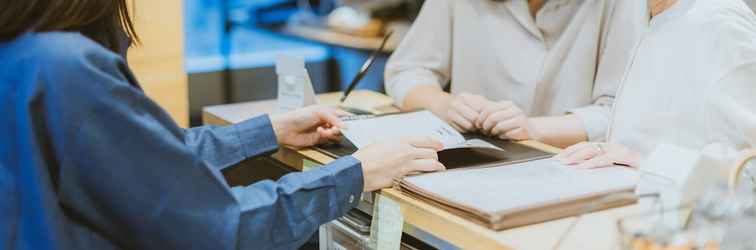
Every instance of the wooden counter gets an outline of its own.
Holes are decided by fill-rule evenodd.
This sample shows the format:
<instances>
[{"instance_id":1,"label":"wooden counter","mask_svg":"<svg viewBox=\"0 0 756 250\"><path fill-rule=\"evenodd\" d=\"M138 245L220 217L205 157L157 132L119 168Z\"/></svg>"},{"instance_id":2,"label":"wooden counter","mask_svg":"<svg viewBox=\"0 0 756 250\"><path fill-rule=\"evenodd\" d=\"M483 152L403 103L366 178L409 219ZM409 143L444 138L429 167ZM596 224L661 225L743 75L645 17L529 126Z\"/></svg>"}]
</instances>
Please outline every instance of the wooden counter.
<instances>
[{"instance_id":1,"label":"wooden counter","mask_svg":"<svg viewBox=\"0 0 756 250\"><path fill-rule=\"evenodd\" d=\"M433 235L463 249L551 249L576 218L568 218L532 225L501 231L493 231L421 201L405 195L395 189L383 189L382 194L391 198L400 204L406 223ZM599 250L618 249L616 219L641 212L648 205L641 203L635 205L602 211L584 216L565 239L560 249L588 250L593 249ZM203 110L204 123L220 125L236 123L275 110L276 104L275 100L261 101L208 107ZM288 149L283 149L273 157L296 169L302 169L302 160L307 159L323 165L335 159L314 150L306 150L296 151ZM357 98L350 97L350 100L360 100L360 103L350 103L362 107L372 104L375 111L384 112L395 110L391 105L391 99L381 94L365 91L354 92ZM339 92L318 95L320 103L334 105L340 96ZM521 144L557 153L559 149L533 141L526 141Z\"/></svg>"}]
</instances>

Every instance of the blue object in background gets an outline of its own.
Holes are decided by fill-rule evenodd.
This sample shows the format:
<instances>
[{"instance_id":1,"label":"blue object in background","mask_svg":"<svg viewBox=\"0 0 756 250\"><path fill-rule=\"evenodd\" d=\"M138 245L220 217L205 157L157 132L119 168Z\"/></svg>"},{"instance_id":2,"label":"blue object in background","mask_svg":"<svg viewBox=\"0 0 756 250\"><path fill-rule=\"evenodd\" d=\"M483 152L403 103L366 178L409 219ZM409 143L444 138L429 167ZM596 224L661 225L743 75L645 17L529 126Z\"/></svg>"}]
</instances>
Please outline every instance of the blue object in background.
<instances>
[{"instance_id":1,"label":"blue object in background","mask_svg":"<svg viewBox=\"0 0 756 250\"><path fill-rule=\"evenodd\" d=\"M303 56L307 62L322 62L331 59L335 59L336 65L335 69L328 72L309 72L313 74L324 74L335 73L335 76L328 75L322 78L339 80L337 86L340 90L347 86L369 55L369 51L331 46L278 35L261 29L247 26L240 26L233 29L230 63L231 69L238 69L268 67L273 67L275 63L275 56L282 53ZM186 70L188 74L220 71L224 69L224 59L221 53L223 23L221 13L221 1L215 0L185 0L185 6ZM356 88L383 91L383 72L387 56L380 56L374 67ZM284 2L284 0L246 0L242 1L230 1L230 6L245 9L269 6L273 4ZM236 18L236 13L245 13L249 11L236 11L231 14ZM316 83L314 84L328 85L328 83Z\"/></svg>"},{"instance_id":2,"label":"blue object in background","mask_svg":"<svg viewBox=\"0 0 756 250\"><path fill-rule=\"evenodd\" d=\"M185 0L185 37L186 45L185 50L186 57L185 68L188 74L218 71L224 70L224 59L221 52L223 24L221 13L221 1L215 0ZM316 43L288 38L253 28L239 26L232 29L232 36L230 63L231 69L238 69L274 66L276 54L294 54L302 56L309 62L318 62L330 59L327 47ZM233 6L242 6L249 9L255 5L267 5L281 1L265 0L256 0L252 1L231 1Z\"/></svg>"},{"instance_id":3,"label":"blue object in background","mask_svg":"<svg viewBox=\"0 0 756 250\"><path fill-rule=\"evenodd\" d=\"M357 74L362 66L368 58L372 52L338 47L331 48L331 53L337 63L339 78L339 89L343 90L347 88L351 81ZM376 57L374 65L370 69L361 82L358 83L355 89L367 89L377 91L383 93L385 88L383 84L385 65L389 55L381 54Z\"/></svg>"},{"instance_id":4,"label":"blue object in background","mask_svg":"<svg viewBox=\"0 0 756 250\"><path fill-rule=\"evenodd\" d=\"M301 56L305 58L314 89L319 93L342 90L347 86L369 55L370 51L333 46L277 33L268 29L253 26L263 20L256 20L255 14L267 7L288 0L185 0L185 69L189 76L189 98L190 126L201 125L202 107L230 103L262 100L275 98L277 91L277 78L274 68L277 55L286 54ZM374 66L356 88L383 91L383 71L387 55L378 58ZM224 17L222 8L225 3L229 6L228 16L235 22L227 36L224 36ZM284 10L280 15L288 15ZM228 36L230 43L225 43ZM228 57L223 56L227 50Z\"/></svg>"}]
</instances>

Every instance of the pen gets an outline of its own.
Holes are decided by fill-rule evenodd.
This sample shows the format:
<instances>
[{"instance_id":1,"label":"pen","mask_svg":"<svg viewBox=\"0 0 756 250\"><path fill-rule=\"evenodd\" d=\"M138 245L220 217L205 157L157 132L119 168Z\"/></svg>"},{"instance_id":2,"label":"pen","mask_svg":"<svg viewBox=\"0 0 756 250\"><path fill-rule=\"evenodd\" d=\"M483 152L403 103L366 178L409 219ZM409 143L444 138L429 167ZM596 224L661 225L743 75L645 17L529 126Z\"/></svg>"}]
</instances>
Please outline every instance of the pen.
<instances>
[{"instance_id":1,"label":"pen","mask_svg":"<svg viewBox=\"0 0 756 250\"><path fill-rule=\"evenodd\" d=\"M377 56L384 48L387 42L393 33L392 30L385 35L379 48L373 52L367 60L362 66L360 70L356 76L352 80L345 91L340 101L342 103L345 101L349 94L353 91L357 84L362 80L370 68L374 63Z\"/></svg>"},{"instance_id":2,"label":"pen","mask_svg":"<svg viewBox=\"0 0 756 250\"><path fill-rule=\"evenodd\" d=\"M611 165L618 166L632 168L634 167L628 164L617 162L613 162L613 164Z\"/></svg>"}]
</instances>

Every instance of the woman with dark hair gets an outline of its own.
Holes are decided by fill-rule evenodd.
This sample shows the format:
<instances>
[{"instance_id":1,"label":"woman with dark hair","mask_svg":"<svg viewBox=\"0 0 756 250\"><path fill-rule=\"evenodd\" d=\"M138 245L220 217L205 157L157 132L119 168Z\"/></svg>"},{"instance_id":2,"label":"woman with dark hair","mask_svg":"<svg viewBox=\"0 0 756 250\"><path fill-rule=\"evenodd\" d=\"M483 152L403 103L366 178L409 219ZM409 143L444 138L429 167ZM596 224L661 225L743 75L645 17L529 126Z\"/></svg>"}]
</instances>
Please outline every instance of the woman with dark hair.
<instances>
[{"instance_id":1,"label":"woman with dark hair","mask_svg":"<svg viewBox=\"0 0 756 250\"><path fill-rule=\"evenodd\" d=\"M141 91L123 56L131 41L137 38L124 0L2 0L0 4L0 111L3 115L0 125L0 249L293 249L307 240L319 225L341 216L356 205L361 193L389 186L393 180L408 173L440 170L444 168L437 160L436 151L442 147L438 141L422 138L373 145L315 170L287 175L276 181L263 181L249 186L229 188L219 170L248 158L275 151L279 146L306 147L338 137L343 111L325 107L311 107L280 115L257 117L233 126L184 129L178 127L167 114Z\"/></svg>"}]
</instances>

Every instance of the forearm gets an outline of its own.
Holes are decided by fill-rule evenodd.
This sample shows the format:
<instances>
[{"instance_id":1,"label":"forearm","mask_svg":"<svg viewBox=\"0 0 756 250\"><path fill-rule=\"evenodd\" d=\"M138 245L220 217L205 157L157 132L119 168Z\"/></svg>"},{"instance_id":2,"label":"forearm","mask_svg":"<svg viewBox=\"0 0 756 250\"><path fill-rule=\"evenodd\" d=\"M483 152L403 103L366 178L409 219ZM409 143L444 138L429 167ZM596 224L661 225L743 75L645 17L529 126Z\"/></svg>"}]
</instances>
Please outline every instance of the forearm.
<instances>
[{"instance_id":1,"label":"forearm","mask_svg":"<svg viewBox=\"0 0 756 250\"><path fill-rule=\"evenodd\" d=\"M320 225L341 216L358 204L363 188L363 180L361 164L354 157L344 157L332 163L320 168L305 172L286 175L276 182L270 181L259 182L247 187L233 189L233 193L238 199L242 209L242 213L239 223L239 232L240 238L238 243L239 249L295 249L310 237Z\"/></svg>"},{"instance_id":2,"label":"forearm","mask_svg":"<svg viewBox=\"0 0 756 250\"><path fill-rule=\"evenodd\" d=\"M405 111L423 109L429 110L438 115L446 111L452 100L452 96L448 93L443 91L440 86L433 84L429 84L425 85L419 85L409 91L403 103L400 108Z\"/></svg>"},{"instance_id":3,"label":"forearm","mask_svg":"<svg viewBox=\"0 0 756 250\"><path fill-rule=\"evenodd\" d=\"M184 130L183 140L188 149L192 151L200 158L214 168L218 169L222 169L242 161L248 158L273 152L278 148L276 136L272 127L270 119L266 116L259 116L234 125L224 126L206 126L193 128Z\"/></svg>"},{"instance_id":4,"label":"forearm","mask_svg":"<svg viewBox=\"0 0 756 250\"><path fill-rule=\"evenodd\" d=\"M535 140L549 144L558 147L563 148L584 141L588 141L588 135L581 119L580 119L575 115L566 115L564 116L534 117L529 119L529 125L530 137Z\"/></svg>"}]
</instances>

